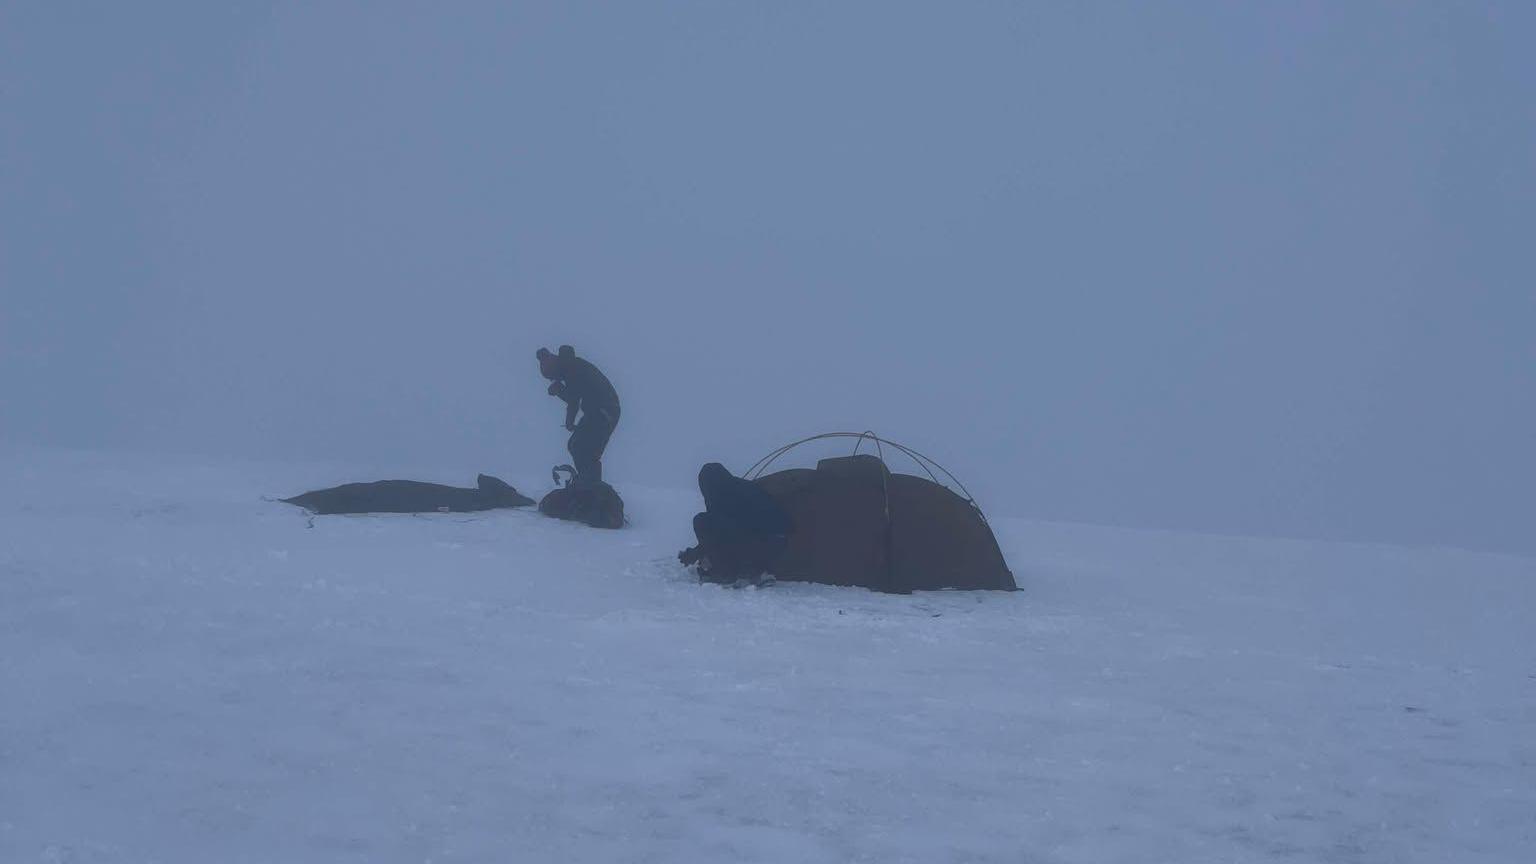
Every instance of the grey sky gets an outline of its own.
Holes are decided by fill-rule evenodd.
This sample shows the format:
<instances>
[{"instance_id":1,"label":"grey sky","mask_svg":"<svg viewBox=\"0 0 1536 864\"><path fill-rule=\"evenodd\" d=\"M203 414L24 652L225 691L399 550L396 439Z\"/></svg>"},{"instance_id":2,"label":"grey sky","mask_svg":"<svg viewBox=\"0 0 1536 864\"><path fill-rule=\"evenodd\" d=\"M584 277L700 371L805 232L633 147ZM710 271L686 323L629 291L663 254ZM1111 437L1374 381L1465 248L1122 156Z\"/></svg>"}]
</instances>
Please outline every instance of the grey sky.
<instances>
[{"instance_id":1,"label":"grey sky","mask_svg":"<svg viewBox=\"0 0 1536 864\"><path fill-rule=\"evenodd\" d=\"M1536 60L1536 3L1122 3L246 4L0 3L0 436L21 441L536 473L563 456L559 404L544 394L532 351L568 341L612 375L626 410L607 463L613 482L687 487L702 460L741 468L786 439L828 429L874 428L938 456L999 513L1144 526L1460 545L1536 554Z\"/></svg>"}]
</instances>

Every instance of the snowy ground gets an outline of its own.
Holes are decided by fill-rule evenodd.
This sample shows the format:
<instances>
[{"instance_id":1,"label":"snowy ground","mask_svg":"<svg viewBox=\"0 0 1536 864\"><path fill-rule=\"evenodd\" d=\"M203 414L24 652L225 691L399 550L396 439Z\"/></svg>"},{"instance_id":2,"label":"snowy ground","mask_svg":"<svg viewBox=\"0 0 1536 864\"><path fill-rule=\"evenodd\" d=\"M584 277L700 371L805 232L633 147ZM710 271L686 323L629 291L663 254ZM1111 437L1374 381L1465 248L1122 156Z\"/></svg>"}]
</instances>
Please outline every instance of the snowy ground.
<instances>
[{"instance_id":1,"label":"snowy ground","mask_svg":"<svg viewBox=\"0 0 1536 864\"><path fill-rule=\"evenodd\" d=\"M998 535L1026 592L898 597L806 585L736 592L692 583L671 560L686 538L692 495L628 490L633 529L606 534L521 513L315 518L261 498L364 477L332 468L230 464L0 447L0 862L736 862L1531 862L1536 852L1536 561L1461 552L1207 537L1003 521ZM421 478L470 483L478 465Z\"/></svg>"}]
</instances>

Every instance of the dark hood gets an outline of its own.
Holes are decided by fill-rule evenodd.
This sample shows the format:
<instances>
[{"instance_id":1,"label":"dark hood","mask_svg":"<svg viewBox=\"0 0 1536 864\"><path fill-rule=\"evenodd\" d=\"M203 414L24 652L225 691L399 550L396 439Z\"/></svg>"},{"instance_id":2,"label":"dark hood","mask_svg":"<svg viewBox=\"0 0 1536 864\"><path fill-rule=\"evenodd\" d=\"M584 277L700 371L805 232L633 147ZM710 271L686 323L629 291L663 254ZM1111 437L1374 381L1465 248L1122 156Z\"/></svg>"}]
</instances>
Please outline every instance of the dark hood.
<instances>
[{"instance_id":1,"label":"dark hood","mask_svg":"<svg viewBox=\"0 0 1536 864\"><path fill-rule=\"evenodd\" d=\"M705 501L706 509L714 509L729 494L729 490L735 477L722 464L712 462L704 465L699 472L698 479L699 487Z\"/></svg>"}]
</instances>

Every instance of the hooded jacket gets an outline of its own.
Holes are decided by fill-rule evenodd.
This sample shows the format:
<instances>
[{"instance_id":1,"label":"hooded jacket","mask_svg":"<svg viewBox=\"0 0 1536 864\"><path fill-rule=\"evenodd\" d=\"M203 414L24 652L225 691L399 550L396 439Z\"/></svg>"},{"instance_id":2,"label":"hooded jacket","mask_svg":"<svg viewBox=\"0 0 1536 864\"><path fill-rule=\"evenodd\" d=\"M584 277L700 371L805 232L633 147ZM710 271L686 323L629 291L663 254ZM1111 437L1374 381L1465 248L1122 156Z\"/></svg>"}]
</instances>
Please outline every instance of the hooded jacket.
<instances>
[{"instance_id":1,"label":"hooded jacket","mask_svg":"<svg viewBox=\"0 0 1536 864\"><path fill-rule=\"evenodd\" d=\"M754 482L733 475L720 463L708 463L699 472L699 485L705 501L706 510L711 514L726 519L761 536L787 535L793 531L793 523L786 511L771 495Z\"/></svg>"},{"instance_id":2,"label":"hooded jacket","mask_svg":"<svg viewBox=\"0 0 1536 864\"><path fill-rule=\"evenodd\" d=\"M574 425L578 411L589 413L600 412L608 414L610 422L616 421L620 407L618 395L610 380L592 363L576 356L571 346L561 346L557 355L540 354L541 370L556 383L548 391L560 398L567 404L566 425Z\"/></svg>"}]
</instances>

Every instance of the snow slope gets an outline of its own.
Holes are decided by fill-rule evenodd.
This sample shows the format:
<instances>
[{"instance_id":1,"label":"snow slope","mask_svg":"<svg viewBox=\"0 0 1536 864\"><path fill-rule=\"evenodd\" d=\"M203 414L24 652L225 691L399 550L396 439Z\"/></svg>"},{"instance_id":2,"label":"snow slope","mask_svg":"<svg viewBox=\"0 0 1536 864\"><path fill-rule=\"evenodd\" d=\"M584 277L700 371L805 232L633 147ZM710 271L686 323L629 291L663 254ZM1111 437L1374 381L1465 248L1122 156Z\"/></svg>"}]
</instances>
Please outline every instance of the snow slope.
<instances>
[{"instance_id":1,"label":"snow slope","mask_svg":"<svg viewBox=\"0 0 1536 864\"><path fill-rule=\"evenodd\" d=\"M5 447L0 450L0 862L641 862L1530 862L1536 858L1536 561L1452 551L1222 538L1000 520L999 538L1026 591L1014 595L946 593L898 597L800 584L737 592L693 583L671 558L686 541L693 495L627 489L634 527L608 534L520 513L307 518L263 497L389 474L465 483L482 465L451 475L241 464Z\"/></svg>"}]
</instances>

